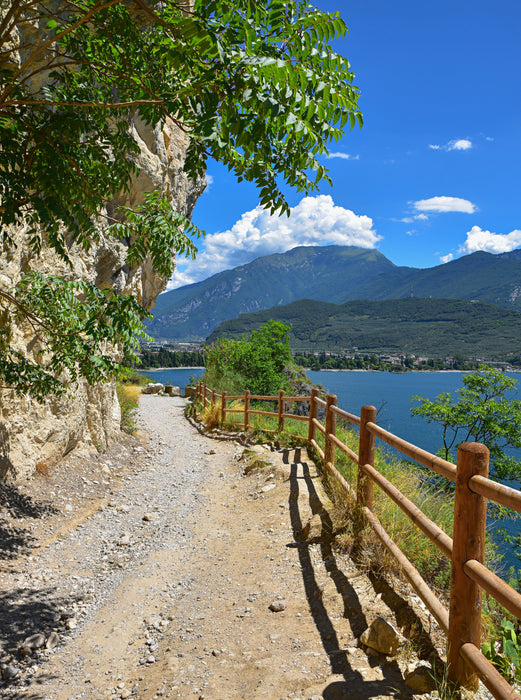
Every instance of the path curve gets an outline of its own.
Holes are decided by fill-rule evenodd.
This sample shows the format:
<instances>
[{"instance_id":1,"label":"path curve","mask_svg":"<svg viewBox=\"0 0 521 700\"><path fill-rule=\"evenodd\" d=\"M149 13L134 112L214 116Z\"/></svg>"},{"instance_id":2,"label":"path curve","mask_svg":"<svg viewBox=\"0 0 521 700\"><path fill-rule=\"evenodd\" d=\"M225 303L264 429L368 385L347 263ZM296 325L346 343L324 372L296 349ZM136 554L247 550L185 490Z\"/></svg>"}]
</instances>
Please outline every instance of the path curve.
<instances>
[{"instance_id":1,"label":"path curve","mask_svg":"<svg viewBox=\"0 0 521 700\"><path fill-rule=\"evenodd\" d=\"M54 650L35 653L33 667L24 665L24 685L4 688L5 697L45 700L181 698L188 700L350 698L412 697L401 676L405 663L377 655L370 656L357 645L359 635L377 615L393 616L369 581L347 558L340 562L328 539L317 536L302 537L301 530L314 514L320 513L322 530L328 525L317 495L318 481L312 465L278 453L265 452L266 465L244 476L243 447L233 441L214 440L200 434L183 416L185 399L142 395L138 427L149 443L140 464L127 472L100 506L60 537L38 550L38 556L24 559L17 571L27 584L26 590L48 610L46 637L54 625L62 640Z\"/></svg>"}]
</instances>

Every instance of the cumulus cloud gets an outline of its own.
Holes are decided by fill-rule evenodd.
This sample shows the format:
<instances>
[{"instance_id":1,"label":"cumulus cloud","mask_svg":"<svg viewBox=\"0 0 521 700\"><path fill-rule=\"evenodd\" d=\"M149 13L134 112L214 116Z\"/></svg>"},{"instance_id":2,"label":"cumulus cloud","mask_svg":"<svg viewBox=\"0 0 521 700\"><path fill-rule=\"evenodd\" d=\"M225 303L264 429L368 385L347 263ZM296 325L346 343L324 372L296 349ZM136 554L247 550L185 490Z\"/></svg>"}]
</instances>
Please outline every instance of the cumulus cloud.
<instances>
[{"instance_id":1,"label":"cumulus cloud","mask_svg":"<svg viewBox=\"0 0 521 700\"><path fill-rule=\"evenodd\" d=\"M482 229L478 226L473 226L471 230L467 233L467 239L458 249L458 254L466 254L478 251L483 251L496 254L511 251L521 246L521 230L514 230L507 234L498 234Z\"/></svg>"},{"instance_id":2,"label":"cumulus cloud","mask_svg":"<svg viewBox=\"0 0 521 700\"><path fill-rule=\"evenodd\" d=\"M440 257L441 262L444 263L450 262L454 257L455 256L451 253L448 254Z\"/></svg>"},{"instance_id":3,"label":"cumulus cloud","mask_svg":"<svg viewBox=\"0 0 521 700\"><path fill-rule=\"evenodd\" d=\"M291 211L291 216L272 216L260 206L243 214L230 230L207 235L196 261L179 260L177 269L167 288L171 289L204 279L220 271L245 264L260 256L284 252L300 245L353 245L372 249L382 237L375 232L371 218L363 215L358 216L348 209L335 205L330 194L303 198Z\"/></svg>"},{"instance_id":4,"label":"cumulus cloud","mask_svg":"<svg viewBox=\"0 0 521 700\"><path fill-rule=\"evenodd\" d=\"M352 155L347 153L341 152L330 152L328 155L328 159L335 158L337 158L347 160L359 160L360 158L358 154L356 155Z\"/></svg>"},{"instance_id":5,"label":"cumulus cloud","mask_svg":"<svg viewBox=\"0 0 521 700\"><path fill-rule=\"evenodd\" d=\"M477 207L471 202L462 198L445 196L437 196L431 198L417 201L412 204L417 211L423 212L440 213L454 212L473 213L477 211Z\"/></svg>"},{"instance_id":6,"label":"cumulus cloud","mask_svg":"<svg viewBox=\"0 0 521 700\"><path fill-rule=\"evenodd\" d=\"M463 151L471 149L473 146L472 142L468 139L453 139L444 145L429 144L429 148L433 150L455 151Z\"/></svg>"}]
</instances>

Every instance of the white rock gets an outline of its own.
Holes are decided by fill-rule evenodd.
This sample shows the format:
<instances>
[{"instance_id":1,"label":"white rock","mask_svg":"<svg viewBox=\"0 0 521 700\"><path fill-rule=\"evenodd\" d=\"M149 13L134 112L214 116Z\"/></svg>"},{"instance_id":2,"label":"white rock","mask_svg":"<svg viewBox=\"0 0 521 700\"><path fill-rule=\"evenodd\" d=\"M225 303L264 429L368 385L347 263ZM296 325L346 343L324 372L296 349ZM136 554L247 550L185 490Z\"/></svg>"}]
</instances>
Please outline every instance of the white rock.
<instances>
[{"instance_id":1,"label":"white rock","mask_svg":"<svg viewBox=\"0 0 521 700\"><path fill-rule=\"evenodd\" d=\"M371 624L369 628L364 631L360 638L362 644L386 655L395 655L400 645L403 641L403 637L399 633L394 626L381 617L377 617Z\"/></svg>"}]
</instances>

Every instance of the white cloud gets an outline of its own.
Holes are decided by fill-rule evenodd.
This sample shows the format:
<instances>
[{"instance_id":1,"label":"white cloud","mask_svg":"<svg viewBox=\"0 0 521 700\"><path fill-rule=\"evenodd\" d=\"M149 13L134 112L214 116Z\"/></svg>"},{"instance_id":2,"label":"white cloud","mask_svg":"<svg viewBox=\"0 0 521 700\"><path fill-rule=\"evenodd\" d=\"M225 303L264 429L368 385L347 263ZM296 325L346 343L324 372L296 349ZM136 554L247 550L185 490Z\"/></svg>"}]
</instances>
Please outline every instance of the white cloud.
<instances>
[{"instance_id":1,"label":"white cloud","mask_svg":"<svg viewBox=\"0 0 521 700\"><path fill-rule=\"evenodd\" d=\"M441 196L437 196L431 198L417 201L412 204L417 211L424 212L430 212L441 213L454 212L473 213L477 211L477 206L468 200L456 197Z\"/></svg>"},{"instance_id":2,"label":"white cloud","mask_svg":"<svg viewBox=\"0 0 521 700\"><path fill-rule=\"evenodd\" d=\"M178 268L168 286L171 289L204 279L220 271L247 263L260 256L284 252L300 245L353 245L372 249L382 237L375 232L371 218L363 215L358 216L348 209L335 205L330 195L303 198L299 204L292 208L290 217L272 216L260 206L243 214L230 230L207 235L196 261L178 260Z\"/></svg>"},{"instance_id":3,"label":"white cloud","mask_svg":"<svg viewBox=\"0 0 521 700\"><path fill-rule=\"evenodd\" d=\"M467 139L459 139L450 141L447 145L447 150L451 151L454 150L468 150L472 148L472 142Z\"/></svg>"},{"instance_id":4,"label":"white cloud","mask_svg":"<svg viewBox=\"0 0 521 700\"><path fill-rule=\"evenodd\" d=\"M466 254L478 251L484 251L497 254L511 251L521 246L521 230L515 230L507 234L498 234L482 229L478 226L473 226L471 230L467 233L467 240L459 248L457 252L460 254Z\"/></svg>"},{"instance_id":5,"label":"white cloud","mask_svg":"<svg viewBox=\"0 0 521 700\"><path fill-rule=\"evenodd\" d=\"M328 159L335 158L337 158L347 160L359 160L361 156L357 155L352 155L347 153L341 152L330 152L328 155Z\"/></svg>"},{"instance_id":6,"label":"white cloud","mask_svg":"<svg viewBox=\"0 0 521 700\"><path fill-rule=\"evenodd\" d=\"M414 216L414 219L417 220L428 220L428 216L425 214L421 213L419 214Z\"/></svg>"},{"instance_id":7,"label":"white cloud","mask_svg":"<svg viewBox=\"0 0 521 700\"><path fill-rule=\"evenodd\" d=\"M214 180L213 176L207 173L206 176L206 187L204 191L204 192L208 192L211 188L214 182Z\"/></svg>"},{"instance_id":8,"label":"white cloud","mask_svg":"<svg viewBox=\"0 0 521 700\"><path fill-rule=\"evenodd\" d=\"M433 150L455 151L462 151L471 149L473 146L472 142L468 139L453 139L444 145L429 144L429 148Z\"/></svg>"},{"instance_id":9,"label":"white cloud","mask_svg":"<svg viewBox=\"0 0 521 700\"><path fill-rule=\"evenodd\" d=\"M441 262L444 263L450 262L454 257L455 256L451 253L448 254L440 257Z\"/></svg>"}]
</instances>

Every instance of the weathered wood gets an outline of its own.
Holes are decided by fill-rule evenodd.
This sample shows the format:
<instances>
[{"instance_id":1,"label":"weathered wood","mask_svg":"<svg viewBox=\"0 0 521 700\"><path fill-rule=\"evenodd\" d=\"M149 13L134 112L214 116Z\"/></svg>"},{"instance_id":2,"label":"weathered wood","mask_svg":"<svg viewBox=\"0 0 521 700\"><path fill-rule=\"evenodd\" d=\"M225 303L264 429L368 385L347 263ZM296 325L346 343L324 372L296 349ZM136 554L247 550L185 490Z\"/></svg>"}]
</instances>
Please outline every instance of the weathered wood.
<instances>
[{"instance_id":1,"label":"weathered wood","mask_svg":"<svg viewBox=\"0 0 521 700\"><path fill-rule=\"evenodd\" d=\"M278 430L281 431L284 429L284 391L279 389L278 396Z\"/></svg>"},{"instance_id":2,"label":"weathered wood","mask_svg":"<svg viewBox=\"0 0 521 700\"><path fill-rule=\"evenodd\" d=\"M374 423L374 421L367 424L367 430L387 444L400 451L400 452L439 474L454 482L456 477L456 469L455 465L420 448L415 445L404 440L387 431Z\"/></svg>"},{"instance_id":3,"label":"weathered wood","mask_svg":"<svg viewBox=\"0 0 521 700\"><path fill-rule=\"evenodd\" d=\"M359 426L360 424L360 417L346 411L334 405L331 409L336 415L342 418L347 422L351 424Z\"/></svg>"},{"instance_id":4,"label":"weathered wood","mask_svg":"<svg viewBox=\"0 0 521 700\"><path fill-rule=\"evenodd\" d=\"M319 392L318 388L314 387L311 392L309 412L308 442L316 440L316 427L313 421L317 419L318 413L318 404L315 400L318 398Z\"/></svg>"},{"instance_id":5,"label":"weathered wood","mask_svg":"<svg viewBox=\"0 0 521 700\"><path fill-rule=\"evenodd\" d=\"M521 491L490 480L481 476L475 476L470 479L469 484L470 490L498 503L510 508L516 512L521 513Z\"/></svg>"},{"instance_id":6,"label":"weathered wood","mask_svg":"<svg viewBox=\"0 0 521 700\"><path fill-rule=\"evenodd\" d=\"M284 413L283 416L284 419L289 419L298 421L302 421L309 422L309 420L307 416L302 416L294 414L288 413Z\"/></svg>"},{"instance_id":7,"label":"weathered wood","mask_svg":"<svg viewBox=\"0 0 521 700\"><path fill-rule=\"evenodd\" d=\"M333 443L353 461L358 464L358 456L356 453L343 443L335 436L331 435L330 438Z\"/></svg>"},{"instance_id":8,"label":"weathered wood","mask_svg":"<svg viewBox=\"0 0 521 700\"><path fill-rule=\"evenodd\" d=\"M326 430L325 426L322 425L318 419L314 418L313 419L313 423L316 428L325 435L326 431Z\"/></svg>"},{"instance_id":9,"label":"weathered wood","mask_svg":"<svg viewBox=\"0 0 521 700\"><path fill-rule=\"evenodd\" d=\"M464 566L464 570L467 576L480 585L482 589L486 591L491 595L504 607L521 621L521 595L499 577L482 564L475 560L468 560Z\"/></svg>"},{"instance_id":10,"label":"weathered wood","mask_svg":"<svg viewBox=\"0 0 521 700\"><path fill-rule=\"evenodd\" d=\"M244 429L247 430L249 429L249 410L250 398L250 394L249 390L245 390L244 395Z\"/></svg>"},{"instance_id":11,"label":"weathered wood","mask_svg":"<svg viewBox=\"0 0 521 700\"><path fill-rule=\"evenodd\" d=\"M460 651L461 655L467 663L472 666L483 683L497 700L519 700L521 697L510 685L506 679L502 677L495 667L484 656L473 644L467 643L462 646Z\"/></svg>"},{"instance_id":12,"label":"weathered wood","mask_svg":"<svg viewBox=\"0 0 521 700\"><path fill-rule=\"evenodd\" d=\"M431 541L435 543L447 558L451 558L453 546L452 539L432 521L411 501L404 496L398 489L373 467L367 464L362 466L364 470L380 487L407 515L411 520L415 526L419 528Z\"/></svg>"},{"instance_id":13,"label":"weathered wood","mask_svg":"<svg viewBox=\"0 0 521 700\"><path fill-rule=\"evenodd\" d=\"M429 587L419 572L411 563L385 530L378 519L370 509L365 506L362 510L363 516L371 526L377 536L400 564L404 574L420 597L441 626L446 633L449 626L449 615L446 609Z\"/></svg>"},{"instance_id":14,"label":"weathered wood","mask_svg":"<svg viewBox=\"0 0 521 700\"><path fill-rule=\"evenodd\" d=\"M448 645L448 672L450 679L472 690L476 690L478 686L478 676L460 655L461 645L469 643L479 649L481 645L481 587L465 574L464 567L467 560L475 560L483 564L485 547L486 507L486 498L469 490L469 480L474 475L488 476L489 451L484 445L477 443L463 443L458 448L454 516L453 546L451 576Z\"/></svg>"},{"instance_id":15,"label":"weathered wood","mask_svg":"<svg viewBox=\"0 0 521 700\"><path fill-rule=\"evenodd\" d=\"M221 423L224 424L226 419L226 403L227 399L226 397L226 393L223 389L221 397Z\"/></svg>"},{"instance_id":16,"label":"weathered wood","mask_svg":"<svg viewBox=\"0 0 521 700\"><path fill-rule=\"evenodd\" d=\"M374 466L375 437L367 428L367 422L375 423L376 419L376 408L371 405L364 405L361 410L359 441L359 451L357 485L357 503L360 508L366 507L372 510L373 504L373 485L372 481L361 467L366 464Z\"/></svg>"},{"instance_id":17,"label":"weathered wood","mask_svg":"<svg viewBox=\"0 0 521 700\"><path fill-rule=\"evenodd\" d=\"M215 389L212 389L211 398L211 402L212 406L214 406L216 402L216 393Z\"/></svg>"},{"instance_id":18,"label":"weathered wood","mask_svg":"<svg viewBox=\"0 0 521 700\"><path fill-rule=\"evenodd\" d=\"M316 441L317 440L312 440L311 443L311 445L319 455L322 460L324 461L324 453L323 451Z\"/></svg>"},{"instance_id":19,"label":"weathered wood","mask_svg":"<svg viewBox=\"0 0 521 700\"><path fill-rule=\"evenodd\" d=\"M253 414L258 415L262 415L274 417L278 417L278 412L262 411L264 410L254 409L250 409L249 412L251 416ZM251 395L250 398L251 400Z\"/></svg>"},{"instance_id":20,"label":"weathered wood","mask_svg":"<svg viewBox=\"0 0 521 700\"><path fill-rule=\"evenodd\" d=\"M324 460L326 464L330 464L334 466L335 456L335 445L330 438L330 435L335 435L336 431L336 414L331 410L332 406L336 406L337 396L329 394L326 400L326 416L325 439L325 449L324 451L325 455Z\"/></svg>"}]
</instances>

